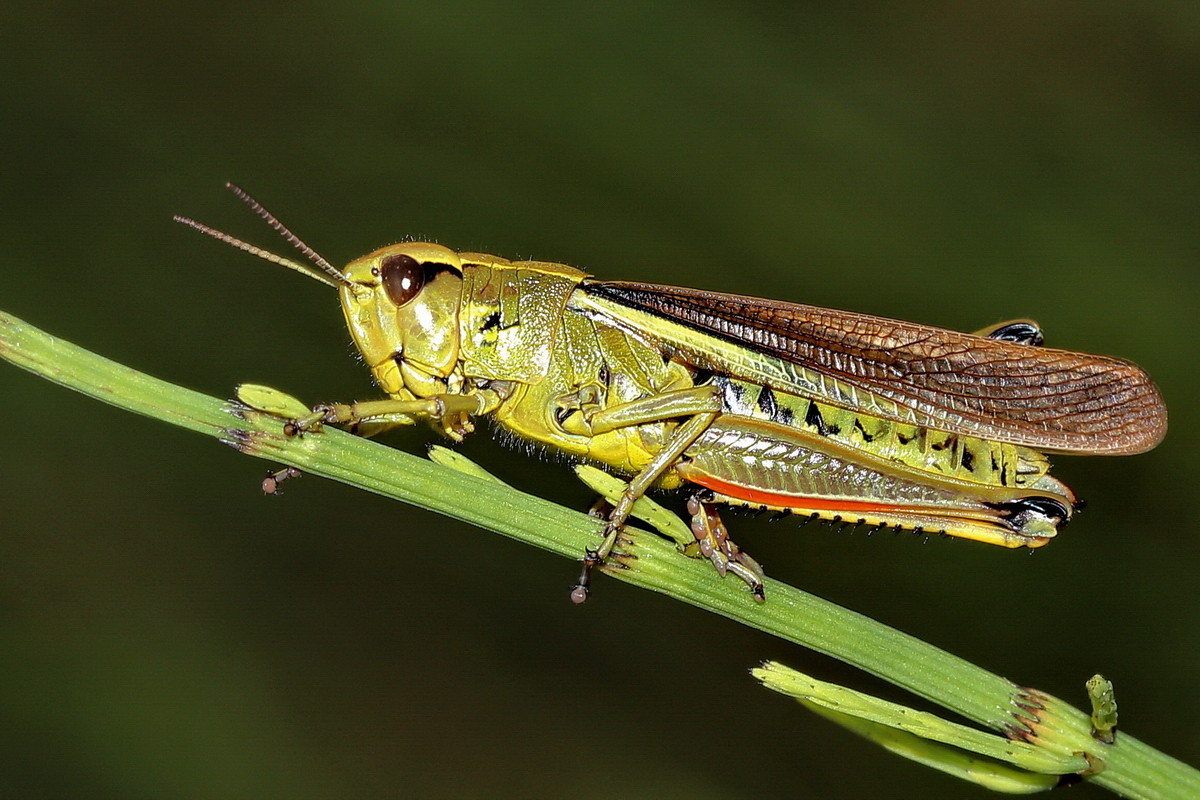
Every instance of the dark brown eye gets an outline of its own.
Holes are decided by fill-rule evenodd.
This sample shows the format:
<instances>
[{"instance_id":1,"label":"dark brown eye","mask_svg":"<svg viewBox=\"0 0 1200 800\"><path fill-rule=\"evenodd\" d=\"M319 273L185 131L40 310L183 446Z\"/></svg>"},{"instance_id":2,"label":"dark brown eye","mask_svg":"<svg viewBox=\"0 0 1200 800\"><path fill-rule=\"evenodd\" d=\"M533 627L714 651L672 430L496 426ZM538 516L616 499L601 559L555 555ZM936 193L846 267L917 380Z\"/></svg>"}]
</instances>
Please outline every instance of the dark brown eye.
<instances>
[{"instance_id":1,"label":"dark brown eye","mask_svg":"<svg viewBox=\"0 0 1200 800\"><path fill-rule=\"evenodd\" d=\"M424 269L412 256L398 254L385 257L380 264L381 280L390 300L397 306L402 306L412 301L424 286Z\"/></svg>"}]
</instances>

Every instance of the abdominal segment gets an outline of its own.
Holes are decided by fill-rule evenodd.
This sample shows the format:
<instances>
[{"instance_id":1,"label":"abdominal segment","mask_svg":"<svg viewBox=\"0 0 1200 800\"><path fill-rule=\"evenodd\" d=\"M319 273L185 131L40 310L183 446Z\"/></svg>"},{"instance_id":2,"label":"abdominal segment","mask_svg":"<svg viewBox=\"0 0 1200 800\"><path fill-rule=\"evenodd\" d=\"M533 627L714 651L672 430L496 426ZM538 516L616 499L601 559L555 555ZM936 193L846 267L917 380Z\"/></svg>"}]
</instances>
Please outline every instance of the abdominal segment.
<instances>
[{"instance_id":1,"label":"abdominal segment","mask_svg":"<svg viewBox=\"0 0 1200 800\"><path fill-rule=\"evenodd\" d=\"M1007 486L972 482L924 470L835 442L820 435L763 420L726 415L718 419L689 449L675 469L680 477L712 492L712 501L770 510L786 511L832 521L944 534L1009 547L1037 547L1047 543L1070 518L1075 497L1063 484L1045 474L1028 486Z\"/></svg>"}]
</instances>

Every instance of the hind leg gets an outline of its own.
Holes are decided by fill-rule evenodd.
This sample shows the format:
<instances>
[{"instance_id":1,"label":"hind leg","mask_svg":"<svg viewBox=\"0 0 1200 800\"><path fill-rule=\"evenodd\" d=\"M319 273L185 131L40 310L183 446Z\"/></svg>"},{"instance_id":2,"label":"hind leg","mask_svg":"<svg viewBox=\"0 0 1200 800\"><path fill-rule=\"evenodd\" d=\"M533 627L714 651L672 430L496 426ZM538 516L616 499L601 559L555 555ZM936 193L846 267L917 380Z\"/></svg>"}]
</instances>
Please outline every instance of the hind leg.
<instances>
[{"instance_id":1,"label":"hind leg","mask_svg":"<svg viewBox=\"0 0 1200 800\"><path fill-rule=\"evenodd\" d=\"M691 528L695 536L702 555L710 560L720 576L724 577L729 571L741 578L748 585L755 600L762 603L765 599L763 581L764 573L760 565L752 558L741 550L729 537L728 532L718 513L716 504L701 499L712 494L704 490L694 494L688 499L687 508L691 518Z\"/></svg>"}]
</instances>

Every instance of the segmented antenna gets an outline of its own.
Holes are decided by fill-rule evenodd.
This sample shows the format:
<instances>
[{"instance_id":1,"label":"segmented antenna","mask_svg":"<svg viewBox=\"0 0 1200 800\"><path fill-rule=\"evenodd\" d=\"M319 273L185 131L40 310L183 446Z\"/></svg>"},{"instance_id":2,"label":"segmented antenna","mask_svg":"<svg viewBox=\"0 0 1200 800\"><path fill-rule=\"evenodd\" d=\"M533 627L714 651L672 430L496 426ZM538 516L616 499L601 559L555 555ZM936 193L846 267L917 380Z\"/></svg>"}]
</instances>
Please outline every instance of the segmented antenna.
<instances>
[{"instance_id":1,"label":"segmented antenna","mask_svg":"<svg viewBox=\"0 0 1200 800\"><path fill-rule=\"evenodd\" d=\"M174 220L218 240L270 262L283 266L334 288L338 288L338 284L331 280L323 274L304 264L280 256L198 222L190 218L175 214Z\"/></svg>"},{"instance_id":2,"label":"segmented antenna","mask_svg":"<svg viewBox=\"0 0 1200 800\"><path fill-rule=\"evenodd\" d=\"M340 282L345 283L345 277L337 269L294 234L252 197L242 189L231 182L227 182L226 187L251 208L254 213L260 217L311 261L325 272Z\"/></svg>"},{"instance_id":3,"label":"segmented antenna","mask_svg":"<svg viewBox=\"0 0 1200 800\"><path fill-rule=\"evenodd\" d=\"M250 207L253 211L325 273L318 272L304 264L278 255L184 216L176 215L173 219L213 238L268 261L300 273L335 288L339 285L352 286L342 273L295 235L241 188L228 182L225 186Z\"/></svg>"}]
</instances>

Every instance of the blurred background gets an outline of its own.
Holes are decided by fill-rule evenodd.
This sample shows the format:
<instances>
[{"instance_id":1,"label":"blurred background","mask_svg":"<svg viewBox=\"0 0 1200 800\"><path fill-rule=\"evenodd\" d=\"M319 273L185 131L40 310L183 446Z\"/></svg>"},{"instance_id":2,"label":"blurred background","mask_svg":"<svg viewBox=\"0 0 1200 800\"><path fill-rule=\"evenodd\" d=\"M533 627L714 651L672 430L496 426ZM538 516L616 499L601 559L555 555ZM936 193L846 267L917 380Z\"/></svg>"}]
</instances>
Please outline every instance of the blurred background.
<instances>
[{"instance_id":1,"label":"blurred background","mask_svg":"<svg viewBox=\"0 0 1200 800\"><path fill-rule=\"evenodd\" d=\"M734 517L735 535L775 576L923 638L1005 676L1081 704L1085 679L1098 670L1115 680L1123 729L1184 760L1200 762L1200 657L1196 343L1200 342L1200 11L1194 2L957 4L635 3L577 6L554 3L90 3L53 0L0 7L0 308L134 368L225 398L242 381L266 382L312 402L373 397L330 291L170 223L180 212L282 252L288 249L221 187L237 180L335 264L409 236L464 249L571 263L606 278L658 281L817 303L967 330L1019 316L1038 319L1051 345L1131 357L1157 377L1172 413L1172 432L1156 452L1126 459L1059 458L1055 472L1091 504L1058 542L1031 555L959 541L856 534ZM566 601L576 565L478 530L310 476L267 498L258 485L268 466L198 436L116 410L0 365L0 796L49 798L414 797L728 798L983 797L988 794L885 753L756 685L746 670L770 656L817 676L910 703L912 699L830 659L604 578L585 608ZM533 461L478 435L460 449L520 487L582 509L592 500L562 464ZM389 440L418 454L433 436L422 427Z\"/></svg>"}]
</instances>

